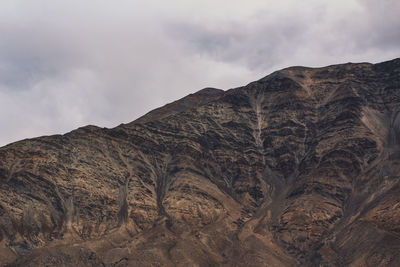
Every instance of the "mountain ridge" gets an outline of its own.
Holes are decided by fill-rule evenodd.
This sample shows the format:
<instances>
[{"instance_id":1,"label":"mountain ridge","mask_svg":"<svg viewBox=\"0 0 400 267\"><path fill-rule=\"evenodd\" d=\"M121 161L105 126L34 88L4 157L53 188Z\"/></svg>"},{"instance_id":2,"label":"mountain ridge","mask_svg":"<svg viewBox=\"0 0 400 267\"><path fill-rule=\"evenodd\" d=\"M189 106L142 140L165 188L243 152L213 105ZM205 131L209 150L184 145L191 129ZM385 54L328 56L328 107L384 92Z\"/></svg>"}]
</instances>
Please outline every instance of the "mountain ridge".
<instances>
[{"instance_id":1,"label":"mountain ridge","mask_svg":"<svg viewBox=\"0 0 400 267\"><path fill-rule=\"evenodd\" d=\"M92 126L83 127L66 134L23 140L0 148L0 264L15 266L37 266L54 263L66 266L140 266L163 265L235 266L239 265L262 266L370 266L377 265L394 266L399 259L400 237L399 183L398 179L400 136L400 59L379 63L342 64L319 68L291 67L278 71L245 86L228 90L204 89L146 114L138 120L109 129Z\"/></svg>"}]
</instances>

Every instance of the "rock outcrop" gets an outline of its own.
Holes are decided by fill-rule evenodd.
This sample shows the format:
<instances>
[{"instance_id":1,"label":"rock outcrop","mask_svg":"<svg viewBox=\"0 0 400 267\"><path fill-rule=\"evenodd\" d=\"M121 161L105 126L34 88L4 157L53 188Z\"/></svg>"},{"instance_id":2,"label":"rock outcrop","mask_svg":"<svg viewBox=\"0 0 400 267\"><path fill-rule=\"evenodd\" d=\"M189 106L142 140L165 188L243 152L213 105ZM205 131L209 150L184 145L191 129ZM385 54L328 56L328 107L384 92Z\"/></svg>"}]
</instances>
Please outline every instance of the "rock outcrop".
<instances>
[{"instance_id":1,"label":"rock outcrop","mask_svg":"<svg viewBox=\"0 0 400 267\"><path fill-rule=\"evenodd\" d=\"M335 65L322 68L290 67L244 86L226 91L208 88L151 112L136 121L110 129L86 126L66 134L23 140L0 148L0 265L13 266L398 266L400 256L400 59L376 64L363 63Z\"/></svg>"}]
</instances>

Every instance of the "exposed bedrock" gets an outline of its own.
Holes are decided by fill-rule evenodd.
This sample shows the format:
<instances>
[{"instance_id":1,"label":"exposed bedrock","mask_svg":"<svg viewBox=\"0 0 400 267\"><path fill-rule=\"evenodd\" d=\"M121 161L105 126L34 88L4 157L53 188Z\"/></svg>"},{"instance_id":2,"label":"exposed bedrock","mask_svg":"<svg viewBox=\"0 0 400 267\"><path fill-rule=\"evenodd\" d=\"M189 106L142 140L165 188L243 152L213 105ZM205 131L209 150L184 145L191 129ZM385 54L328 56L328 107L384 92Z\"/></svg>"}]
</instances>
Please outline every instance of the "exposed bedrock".
<instances>
[{"instance_id":1,"label":"exposed bedrock","mask_svg":"<svg viewBox=\"0 0 400 267\"><path fill-rule=\"evenodd\" d=\"M136 121L110 129L86 126L66 134L23 140L0 148L0 265L19 266L326 266L399 266L400 253L400 59L376 64L367 63L334 65L322 68L291 67L274 73L246 86L225 91L207 88L151 112Z\"/></svg>"}]
</instances>

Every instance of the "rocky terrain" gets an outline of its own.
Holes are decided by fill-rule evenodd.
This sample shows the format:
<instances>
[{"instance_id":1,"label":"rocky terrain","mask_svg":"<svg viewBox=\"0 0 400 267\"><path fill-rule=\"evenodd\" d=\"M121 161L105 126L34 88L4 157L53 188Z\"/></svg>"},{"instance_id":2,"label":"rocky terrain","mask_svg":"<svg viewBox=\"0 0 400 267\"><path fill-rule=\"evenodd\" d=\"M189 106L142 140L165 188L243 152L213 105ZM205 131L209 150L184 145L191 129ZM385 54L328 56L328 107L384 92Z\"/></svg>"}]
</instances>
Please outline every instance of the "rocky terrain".
<instances>
[{"instance_id":1,"label":"rocky terrain","mask_svg":"<svg viewBox=\"0 0 400 267\"><path fill-rule=\"evenodd\" d=\"M93 126L82 127L67 134L23 140L0 148L0 266L400 266L400 59L376 64L363 63L335 65L322 68L291 67L271 74L246 86L225 91L207 88L149 113L134 122L110 129Z\"/></svg>"}]
</instances>

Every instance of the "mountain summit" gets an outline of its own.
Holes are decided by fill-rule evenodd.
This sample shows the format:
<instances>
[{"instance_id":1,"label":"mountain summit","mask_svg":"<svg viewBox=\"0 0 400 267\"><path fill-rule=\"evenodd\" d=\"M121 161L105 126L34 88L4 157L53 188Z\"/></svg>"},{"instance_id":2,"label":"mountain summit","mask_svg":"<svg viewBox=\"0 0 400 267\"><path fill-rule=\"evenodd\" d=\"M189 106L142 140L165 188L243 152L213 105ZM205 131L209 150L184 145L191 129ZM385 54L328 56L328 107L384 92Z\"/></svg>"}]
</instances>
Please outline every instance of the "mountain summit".
<instances>
[{"instance_id":1,"label":"mountain summit","mask_svg":"<svg viewBox=\"0 0 400 267\"><path fill-rule=\"evenodd\" d=\"M133 122L109 129L92 126L83 127L66 134L24 140L0 148L0 265L17 266L398 266L400 256L400 59L376 64L365 63L336 65L320 68L292 67L278 71L246 86L225 91L212 88L207 88L151 112Z\"/></svg>"}]
</instances>

